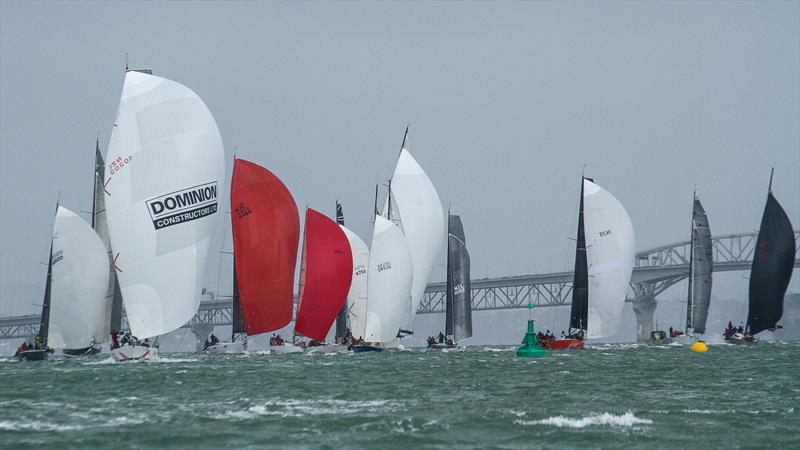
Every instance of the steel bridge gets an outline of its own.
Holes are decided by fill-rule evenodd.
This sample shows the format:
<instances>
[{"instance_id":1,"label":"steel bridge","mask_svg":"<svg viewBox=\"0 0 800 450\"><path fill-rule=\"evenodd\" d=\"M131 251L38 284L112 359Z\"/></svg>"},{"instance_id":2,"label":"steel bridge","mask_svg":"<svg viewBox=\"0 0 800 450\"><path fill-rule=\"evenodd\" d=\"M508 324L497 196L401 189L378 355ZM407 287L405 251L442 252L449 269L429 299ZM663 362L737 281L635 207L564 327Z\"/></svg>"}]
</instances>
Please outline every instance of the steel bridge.
<instances>
[{"instance_id":1,"label":"steel bridge","mask_svg":"<svg viewBox=\"0 0 800 450\"><path fill-rule=\"evenodd\" d=\"M529 302L539 307L565 306L570 304L572 288L572 272L553 273L471 280L472 305L473 311L525 308ZM637 335L641 338L649 335L656 306L656 297L671 286L688 277L689 267L690 242L685 241L651 249L637 253L627 302L632 302L637 316ZM713 238L714 272L749 270L757 237L756 233L717 236ZM218 326L226 326L232 323L231 299L217 299L211 296L211 300L201 302L199 312L184 326L194 330L209 329ZM0 339L18 338L32 336L38 331L39 315L0 318ZM417 314L440 313L444 311L446 282L428 284ZM800 231L795 231L796 239L800 244ZM795 267L800 267L800 259L795 259Z\"/></svg>"}]
</instances>

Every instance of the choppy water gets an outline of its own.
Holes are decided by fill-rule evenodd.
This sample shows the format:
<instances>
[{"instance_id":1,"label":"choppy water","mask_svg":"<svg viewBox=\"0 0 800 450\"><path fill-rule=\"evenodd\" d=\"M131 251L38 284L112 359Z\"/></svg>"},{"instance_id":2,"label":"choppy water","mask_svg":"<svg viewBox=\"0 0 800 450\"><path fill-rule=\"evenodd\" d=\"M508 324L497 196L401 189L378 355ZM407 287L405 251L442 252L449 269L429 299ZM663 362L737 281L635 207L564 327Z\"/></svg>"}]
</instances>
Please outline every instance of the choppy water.
<instances>
[{"instance_id":1,"label":"choppy water","mask_svg":"<svg viewBox=\"0 0 800 450\"><path fill-rule=\"evenodd\" d=\"M242 355L214 356L183 354L164 355L161 361L118 364L102 356L81 360L52 359L41 363L22 363L11 360L0 360L0 446L11 448L137 448L170 447L194 448L247 447L294 448L578 448L734 448L739 447L800 448L800 343L761 343L756 347L713 346L707 354L691 354L687 347L650 348L632 345L597 346L583 351L552 353L546 358L535 360L516 359L511 347L472 347L459 351L388 351L381 354L299 355Z\"/></svg>"}]
</instances>

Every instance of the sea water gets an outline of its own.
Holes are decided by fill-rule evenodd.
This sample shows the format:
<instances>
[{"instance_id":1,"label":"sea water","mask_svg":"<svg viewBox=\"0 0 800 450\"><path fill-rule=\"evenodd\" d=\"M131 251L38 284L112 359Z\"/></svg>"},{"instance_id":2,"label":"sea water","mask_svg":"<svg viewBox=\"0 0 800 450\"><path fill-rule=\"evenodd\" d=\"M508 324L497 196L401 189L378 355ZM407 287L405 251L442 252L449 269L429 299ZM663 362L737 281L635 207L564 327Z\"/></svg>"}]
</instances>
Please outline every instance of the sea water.
<instances>
[{"instance_id":1,"label":"sea water","mask_svg":"<svg viewBox=\"0 0 800 450\"><path fill-rule=\"evenodd\" d=\"M685 345L656 348L637 345L600 345L577 351L554 352L541 359L516 359L513 347L479 346L447 351L430 351L425 349L389 350L382 353L315 355L236 355L164 354L158 362L117 363L103 355L82 359L53 358L41 363L0 360L0 446L7 448L247 448L374 448L378 449L473 448L800 448L800 343L764 342L752 347L713 345L706 354L692 354Z\"/></svg>"}]
</instances>

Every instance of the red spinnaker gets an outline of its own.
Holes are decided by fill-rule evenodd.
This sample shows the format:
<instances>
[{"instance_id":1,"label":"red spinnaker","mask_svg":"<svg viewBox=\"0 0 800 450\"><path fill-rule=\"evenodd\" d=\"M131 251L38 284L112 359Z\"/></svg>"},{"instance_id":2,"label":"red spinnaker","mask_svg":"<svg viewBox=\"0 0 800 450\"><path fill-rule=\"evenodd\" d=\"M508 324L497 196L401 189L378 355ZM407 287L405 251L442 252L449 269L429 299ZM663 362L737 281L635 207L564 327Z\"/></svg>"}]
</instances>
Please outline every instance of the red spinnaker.
<instances>
[{"instance_id":1,"label":"red spinnaker","mask_svg":"<svg viewBox=\"0 0 800 450\"><path fill-rule=\"evenodd\" d=\"M292 320L293 284L299 235L299 214L294 200L287 188L276 176L266 169L247 160L235 159L231 190L231 215L235 262L241 309L247 335L264 333L284 327Z\"/></svg>"},{"instance_id":2,"label":"red spinnaker","mask_svg":"<svg viewBox=\"0 0 800 450\"><path fill-rule=\"evenodd\" d=\"M323 340L327 334L346 299L352 279L352 254L348 239L338 224L321 213L309 208L306 213L305 226L305 237L303 247L303 260L301 268L300 303L295 328L296 333L317 340Z\"/></svg>"}]
</instances>

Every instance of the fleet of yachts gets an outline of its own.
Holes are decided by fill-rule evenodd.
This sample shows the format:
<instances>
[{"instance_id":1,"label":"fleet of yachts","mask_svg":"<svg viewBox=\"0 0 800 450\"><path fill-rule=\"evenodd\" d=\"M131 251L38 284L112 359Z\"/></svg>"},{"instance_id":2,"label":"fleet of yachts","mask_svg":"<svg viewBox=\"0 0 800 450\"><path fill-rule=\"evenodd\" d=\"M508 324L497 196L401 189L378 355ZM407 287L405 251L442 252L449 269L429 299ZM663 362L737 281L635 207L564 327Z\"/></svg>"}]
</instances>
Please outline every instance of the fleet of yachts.
<instances>
[{"instance_id":1,"label":"fleet of yachts","mask_svg":"<svg viewBox=\"0 0 800 450\"><path fill-rule=\"evenodd\" d=\"M198 312L202 278L212 237L223 215L218 206L225 191L225 159L222 140L214 118L199 96L187 87L144 70L127 70L105 159L97 145L92 223L88 223L60 204L56 208L40 330L33 343L17 352L19 359L40 360L57 348L70 357L96 353L114 336L112 354L118 362L158 358L157 338L185 325ZM447 237L447 277L445 333L428 341L431 348L449 348L472 336L470 262L461 217L445 211L433 183L409 151L407 128L384 201L380 205L378 185L370 246L345 225L342 205L337 202L335 219L306 207L295 318L294 287L301 232L299 210L289 190L275 174L251 161L235 158L230 190L231 221L233 240L233 322L230 340L209 342L204 351L211 353L246 352L248 337L280 330L294 321L294 340L271 339L269 353L320 352L378 352L397 345L404 336L413 333L415 315ZM612 337L618 330L634 264L634 231L628 212L614 196L591 179L582 176L569 333L560 339L544 339L540 344L548 351L583 347L585 339ZM728 337L732 343L756 343L755 334L776 327L796 255L792 225L771 191L772 178L754 256L747 328ZM689 286L685 334L667 337L657 330L651 337L652 344L703 339L710 300L713 259L711 236L705 211L695 195L693 203ZM128 329L124 344L116 339L123 326L123 306ZM335 323L334 341L325 340Z\"/></svg>"}]
</instances>

